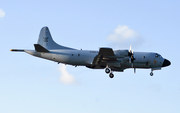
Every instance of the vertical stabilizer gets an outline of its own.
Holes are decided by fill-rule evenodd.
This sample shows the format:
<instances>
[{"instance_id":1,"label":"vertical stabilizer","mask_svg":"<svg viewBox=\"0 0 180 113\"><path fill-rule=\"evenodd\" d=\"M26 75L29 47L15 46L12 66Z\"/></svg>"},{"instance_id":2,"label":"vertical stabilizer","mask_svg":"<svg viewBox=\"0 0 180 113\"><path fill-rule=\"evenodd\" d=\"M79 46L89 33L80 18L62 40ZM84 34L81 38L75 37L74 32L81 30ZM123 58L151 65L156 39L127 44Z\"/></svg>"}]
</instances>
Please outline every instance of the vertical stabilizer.
<instances>
[{"instance_id":1,"label":"vertical stabilizer","mask_svg":"<svg viewBox=\"0 0 180 113\"><path fill-rule=\"evenodd\" d=\"M37 44L39 44L45 48L49 50L56 49L73 49L71 48L65 47L60 45L55 42L54 41L52 38L49 30L48 27L43 27L40 32L39 38Z\"/></svg>"}]
</instances>

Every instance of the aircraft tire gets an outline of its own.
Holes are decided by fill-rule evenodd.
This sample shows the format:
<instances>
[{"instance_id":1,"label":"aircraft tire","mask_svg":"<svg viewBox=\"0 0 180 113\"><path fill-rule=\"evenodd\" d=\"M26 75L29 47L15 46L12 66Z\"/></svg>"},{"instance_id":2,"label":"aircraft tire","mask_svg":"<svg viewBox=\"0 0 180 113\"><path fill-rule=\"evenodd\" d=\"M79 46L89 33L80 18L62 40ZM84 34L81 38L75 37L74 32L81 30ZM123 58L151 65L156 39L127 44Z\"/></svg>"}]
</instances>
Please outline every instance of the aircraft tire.
<instances>
[{"instance_id":1,"label":"aircraft tire","mask_svg":"<svg viewBox=\"0 0 180 113\"><path fill-rule=\"evenodd\" d=\"M113 72L112 74L111 72L109 75L110 78L113 78L114 76Z\"/></svg>"},{"instance_id":2,"label":"aircraft tire","mask_svg":"<svg viewBox=\"0 0 180 113\"><path fill-rule=\"evenodd\" d=\"M110 73L110 69L108 68L106 68L105 71L107 74Z\"/></svg>"},{"instance_id":3,"label":"aircraft tire","mask_svg":"<svg viewBox=\"0 0 180 113\"><path fill-rule=\"evenodd\" d=\"M152 73L151 71L150 76L153 76L153 72Z\"/></svg>"}]
</instances>

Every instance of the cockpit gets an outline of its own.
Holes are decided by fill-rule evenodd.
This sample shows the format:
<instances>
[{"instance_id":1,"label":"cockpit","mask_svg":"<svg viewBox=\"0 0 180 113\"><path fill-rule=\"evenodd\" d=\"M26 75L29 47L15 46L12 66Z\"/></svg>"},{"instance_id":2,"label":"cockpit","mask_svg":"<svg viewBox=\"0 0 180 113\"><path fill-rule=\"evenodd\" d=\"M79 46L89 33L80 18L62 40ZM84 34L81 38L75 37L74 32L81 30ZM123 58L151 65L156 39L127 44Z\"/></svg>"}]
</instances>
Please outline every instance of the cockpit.
<instances>
[{"instance_id":1,"label":"cockpit","mask_svg":"<svg viewBox=\"0 0 180 113\"><path fill-rule=\"evenodd\" d=\"M161 55L156 53L155 56L155 58L162 58L162 56Z\"/></svg>"}]
</instances>

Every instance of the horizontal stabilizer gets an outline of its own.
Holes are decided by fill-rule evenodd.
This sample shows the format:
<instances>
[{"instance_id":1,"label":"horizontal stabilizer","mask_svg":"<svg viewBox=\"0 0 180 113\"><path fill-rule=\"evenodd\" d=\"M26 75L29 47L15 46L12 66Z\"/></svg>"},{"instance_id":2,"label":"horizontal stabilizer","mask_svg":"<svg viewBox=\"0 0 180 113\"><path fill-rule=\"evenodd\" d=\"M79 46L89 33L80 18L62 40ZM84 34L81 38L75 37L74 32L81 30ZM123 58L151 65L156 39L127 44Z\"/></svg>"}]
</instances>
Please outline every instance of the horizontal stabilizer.
<instances>
[{"instance_id":1,"label":"horizontal stabilizer","mask_svg":"<svg viewBox=\"0 0 180 113\"><path fill-rule=\"evenodd\" d=\"M16 49L11 49L10 51L20 52L24 52L24 50Z\"/></svg>"},{"instance_id":2,"label":"horizontal stabilizer","mask_svg":"<svg viewBox=\"0 0 180 113\"><path fill-rule=\"evenodd\" d=\"M48 50L39 44L34 44L35 50L38 52L50 52Z\"/></svg>"}]
</instances>

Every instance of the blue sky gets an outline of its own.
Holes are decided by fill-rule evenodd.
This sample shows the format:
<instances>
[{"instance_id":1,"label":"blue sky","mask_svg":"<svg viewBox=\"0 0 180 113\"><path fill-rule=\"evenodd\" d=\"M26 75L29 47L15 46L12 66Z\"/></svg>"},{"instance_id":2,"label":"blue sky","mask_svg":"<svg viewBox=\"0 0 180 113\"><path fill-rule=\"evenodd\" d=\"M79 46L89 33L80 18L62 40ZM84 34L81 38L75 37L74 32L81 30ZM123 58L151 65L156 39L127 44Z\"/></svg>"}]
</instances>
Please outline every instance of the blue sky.
<instances>
[{"instance_id":1,"label":"blue sky","mask_svg":"<svg viewBox=\"0 0 180 113\"><path fill-rule=\"evenodd\" d=\"M1 42L0 46L1 50L0 81L0 112L5 113L50 113L48 112L57 113L61 112L70 113L97 113L101 112L106 113L161 113L159 112L168 113L170 112L175 113L180 113L180 95L179 58L179 43L180 9L179 7L180 1L174 0L155 0L147 1L135 0L137 1L128 0L124 1L110 0L97 1L93 0L75 0L58 1L52 0L51 1L43 0L36 1L28 0L24 1L0 0L0 36ZM159 71L154 71L154 77L149 77L150 70L144 70L140 69L134 74L132 69L125 70L123 74L115 72L115 77L111 80L103 70L93 70L83 67L75 67L67 65L64 70L73 77L75 83L69 84L65 84L61 82L62 72L61 70L63 66L51 61L46 60L34 57L24 53L15 53L8 51L13 48L22 49L34 49L33 44L37 43L40 30L43 26L48 26L55 41L60 44L78 49L97 50L101 47L111 47L114 49L129 49L129 43L132 43L132 47L134 51L157 52L171 61L171 66L164 68ZM131 38L126 37L126 40L121 41L122 37L118 34L121 28L125 28L126 25L127 31L131 31ZM115 36L115 41L108 39ZM136 41L137 37L139 42L135 41L131 42L132 38Z\"/></svg>"}]
</instances>

